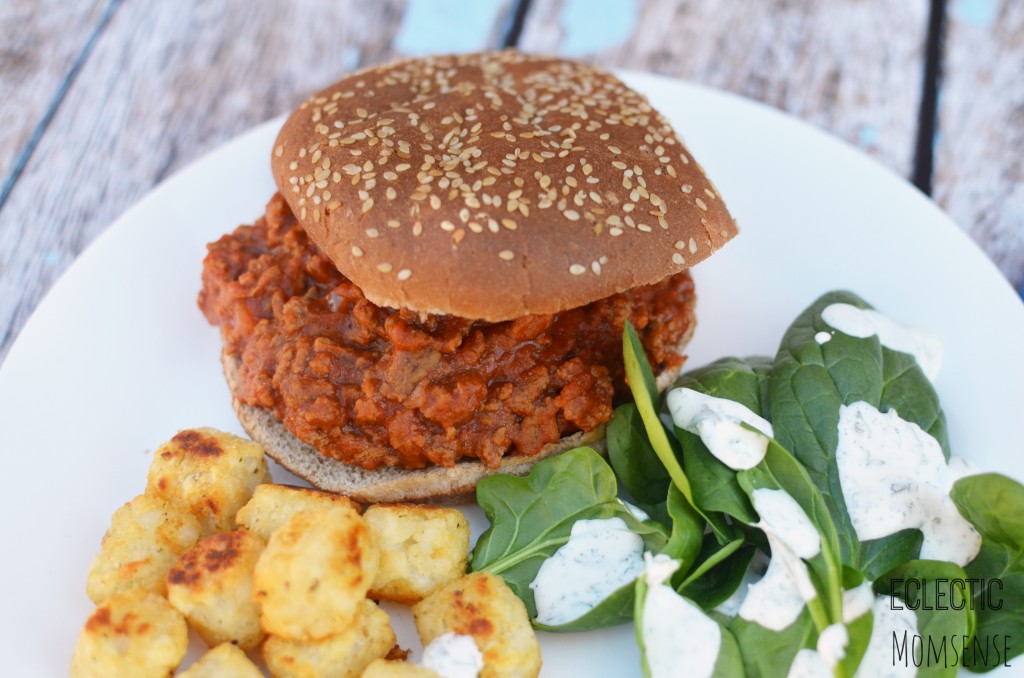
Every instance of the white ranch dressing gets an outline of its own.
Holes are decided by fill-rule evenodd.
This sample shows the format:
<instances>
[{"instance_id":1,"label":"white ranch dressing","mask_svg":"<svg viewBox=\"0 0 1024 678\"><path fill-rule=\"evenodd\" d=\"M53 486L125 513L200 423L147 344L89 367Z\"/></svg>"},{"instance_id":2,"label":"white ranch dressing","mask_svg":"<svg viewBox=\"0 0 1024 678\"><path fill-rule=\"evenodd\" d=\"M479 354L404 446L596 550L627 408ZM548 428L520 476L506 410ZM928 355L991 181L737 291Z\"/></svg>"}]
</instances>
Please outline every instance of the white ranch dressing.
<instances>
[{"instance_id":1,"label":"white ranch dressing","mask_svg":"<svg viewBox=\"0 0 1024 678\"><path fill-rule=\"evenodd\" d=\"M820 552L820 537L807 515L792 497L783 490L773 490L761 488L751 494L752 502L761 519L757 526L765 532L771 549L771 556L766 573L760 581L750 585L738 611L739 616L772 630L780 631L794 622L807 602L818 597L806 565L801 558L812 558Z\"/></svg>"},{"instance_id":2,"label":"white ranch dressing","mask_svg":"<svg viewBox=\"0 0 1024 678\"><path fill-rule=\"evenodd\" d=\"M910 649L910 639L918 633L916 616L914 612L902 606L898 609L893 609L891 596L880 595L875 598L872 609L874 615L873 626L868 645L854 678L899 678L905 676L915 676L916 668L913 661L901 662L893 660L893 641L901 641L906 633L908 641L908 653Z\"/></svg>"},{"instance_id":3,"label":"white ranch dressing","mask_svg":"<svg viewBox=\"0 0 1024 678\"><path fill-rule=\"evenodd\" d=\"M665 583L678 566L677 562L661 554L652 558L647 554L644 574L648 587L641 622L641 629L650 678L673 678L684 675L693 678L710 678L714 672L721 646L722 633L719 625L694 604L680 596Z\"/></svg>"},{"instance_id":4,"label":"white ranch dressing","mask_svg":"<svg viewBox=\"0 0 1024 678\"><path fill-rule=\"evenodd\" d=\"M590 611L617 589L635 579L643 570L643 539L631 531L622 518L614 517L609 519L579 520L572 527L569 540L542 564L530 587L534 592L538 622L547 625L559 625L576 619Z\"/></svg>"},{"instance_id":5,"label":"white ranch dressing","mask_svg":"<svg viewBox=\"0 0 1024 678\"><path fill-rule=\"evenodd\" d=\"M711 453L730 468L737 470L753 468L762 460L766 452L769 438L773 436L773 429L770 423L743 405L731 400L711 396L686 388L679 388L671 390L667 397L667 403L673 422L677 427L698 435ZM744 428L740 423L745 423L757 431Z\"/></svg>"},{"instance_id":6,"label":"white ranch dressing","mask_svg":"<svg viewBox=\"0 0 1024 678\"><path fill-rule=\"evenodd\" d=\"M650 516L645 511L630 503L619 499L619 503L636 519L641 522L644 522L650 520Z\"/></svg>"},{"instance_id":7,"label":"white ranch dressing","mask_svg":"<svg viewBox=\"0 0 1024 678\"><path fill-rule=\"evenodd\" d=\"M817 530L804 511L792 496L783 490L760 488L754 490L751 495L753 505L761 519L757 526L767 533L772 532L790 548L793 553L806 560L815 557L820 551L820 536Z\"/></svg>"},{"instance_id":8,"label":"white ranch dressing","mask_svg":"<svg viewBox=\"0 0 1024 678\"><path fill-rule=\"evenodd\" d=\"M422 665L432 670L444 678L477 678L484 665L483 656L472 637L454 632L448 632L437 637L425 647L422 661Z\"/></svg>"},{"instance_id":9,"label":"white ranch dressing","mask_svg":"<svg viewBox=\"0 0 1024 678\"><path fill-rule=\"evenodd\" d=\"M831 678L834 674L834 668L845 656L845 649L849 641L847 629L843 624L832 624L824 629L818 638L816 649L806 648L799 650L793 661L787 674L787 678Z\"/></svg>"},{"instance_id":10,"label":"white ranch dressing","mask_svg":"<svg viewBox=\"0 0 1024 678\"><path fill-rule=\"evenodd\" d=\"M962 517L949 495L955 479L968 472L964 463L947 465L938 442L915 423L904 421L893 409L884 414L868 403L858 402L840 408L836 458L843 495L851 522L860 540L866 541L887 536L904 529L917 528L924 534L920 558L951 561L962 566L974 559L981 547L981 538L972 525Z\"/></svg>"},{"instance_id":11,"label":"white ranch dressing","mask_svg":"<svg viewBox=\"0 0 1024 678\"><path fill-rule=\"evenodd\" d=\"M727 599L713 609L730 617L736 616L750 586L760 580L766 572L769 561L768 557L758 548L751 560L738 587Z\"/></svg>"},{"instance_id":12,"label":"white ranch dressing","mask_svg":"<svg viewBox=\"0 0 1024 678\"><path fill-rule=\"evenodd\" d=\"M787 674L787 678L831 678L835 675L832 670L816 650L807 648L803 648L798 651L791 665Z\"/></svg>"},{"instance_id":13,"label":"white ranch dressing","mask_svg":"<svg viewBox=\"0 0 1024 678\"><path fill-rule=\"evenodd\" d=\"M821 345L829 341L833 337L829 332L821 331L816 333L814 337L815 341L820 345Z\"/></svg>"},{"instance_id":14,"label":"white ranch dressing","mask_svg":"<svg viewBox=\"0 0 1024 678\"><path fill-rule=\"evenodd\" d=\"M864 581L858 586L852 589L845 589L842 593L842 602L843 622L849 623L860 617L870 611L874 602L875 595L872 587L872 583L868 581Z\"/></svg>"},{"instance_id":15,"label":"white ranch dressing","mask_svg":"<svg viewBox=\"0 0 1024 678\"><path fill-rule=\"evenodd\" d=\"M934 382L942 363L942 346L937 338L926 332L906 327L871 309L862 309L849 304L837 303L828 305L821 313L822 320L833 328L850 336L858 338L866 338L877 334L882 345L893 350L912 355L927 377Z\"/></svg>"}]
</instances>

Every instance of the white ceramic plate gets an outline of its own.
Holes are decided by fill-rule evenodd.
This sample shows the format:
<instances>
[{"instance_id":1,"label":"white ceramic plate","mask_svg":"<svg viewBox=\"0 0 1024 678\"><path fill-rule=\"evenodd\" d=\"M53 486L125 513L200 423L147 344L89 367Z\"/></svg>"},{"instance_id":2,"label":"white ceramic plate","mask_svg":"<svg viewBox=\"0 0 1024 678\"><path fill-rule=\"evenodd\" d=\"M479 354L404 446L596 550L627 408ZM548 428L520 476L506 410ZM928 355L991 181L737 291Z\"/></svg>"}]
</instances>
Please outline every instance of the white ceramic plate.
<instances>
[{"instance_id":1,"label":"white ceramic plate","mask_svg":"<svg viewBox=\"0 0 1024 678\"><path fill-rule=\"evenodd\" d=\"M207 424L240 433L219 367L219 333L205 322L195 303L206 242L258 216L274 189L267 162L278 122L253 130L165 182L114 224L72 267L38 308L0 370L0 433L5 477L0 500L3 545L0 563L0 653L7 676L64 675L78 632L93 607L84 594L85 576L113 510L143 490L150 451L182 428ZM890 316L931 330L943 340L947 357L937 384L948 416L953 448L985 468L1024 478L1019 429L1024 390L1024 307L997 270L945 215L903 180L831 137L772 110L732 96L648 75L624 76L669 117L717 183L743 230L741 236L696 270L700 322L690 353L692 367L726 354L773 353L788 321L821 293L834 288L853 289ZM640 673L631 626L584 634L542 637L545 676L628 676ZM397 629L403 646L415 645L415 632L406 620Z\"/></svg>"}]
</instances>

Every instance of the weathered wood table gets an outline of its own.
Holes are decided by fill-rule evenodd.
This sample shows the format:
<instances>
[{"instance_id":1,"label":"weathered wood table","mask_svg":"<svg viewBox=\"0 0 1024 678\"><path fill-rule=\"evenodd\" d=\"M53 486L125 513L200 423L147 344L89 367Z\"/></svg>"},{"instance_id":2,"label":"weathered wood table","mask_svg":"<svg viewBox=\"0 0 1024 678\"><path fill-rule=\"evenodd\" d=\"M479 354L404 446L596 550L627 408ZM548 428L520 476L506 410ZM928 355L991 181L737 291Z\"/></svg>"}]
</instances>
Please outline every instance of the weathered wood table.
<instances>
[{"instance_id":1,"label":"weathered wood table","mask_svg":"<svg viewBox=\"0 0 1024 678\"><path fill-rule=\"evenodd\" d=\"M975 239L1018 290L1024 278L1024 4L1018 0L762 0L381 0L377 1L253 0L4 0L0 9L0 314L0 359L51 284L114 219L164 178L212 148L261 121L290 110L308 94L352 69L402 55L505 47L559 54L613 67L653 71L736 92L787 111L858 146L932 196Z\"/></svg>"}]
</instances>

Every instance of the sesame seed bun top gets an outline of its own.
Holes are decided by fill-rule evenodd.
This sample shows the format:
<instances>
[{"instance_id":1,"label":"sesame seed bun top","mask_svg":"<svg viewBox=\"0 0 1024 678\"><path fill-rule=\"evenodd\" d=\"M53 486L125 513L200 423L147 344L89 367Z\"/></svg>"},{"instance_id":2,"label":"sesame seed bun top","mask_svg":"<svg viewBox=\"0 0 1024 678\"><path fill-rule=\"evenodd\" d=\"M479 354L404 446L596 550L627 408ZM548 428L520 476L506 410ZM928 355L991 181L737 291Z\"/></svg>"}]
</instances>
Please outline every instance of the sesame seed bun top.
<instances>
[{"instance_id":1,"label":"sesame seed bun top","mask_svg":"<svg viewBox=\"0 0 1024 678\"><path fill-rule=\"evenodd\" d=\"M608 73L588 65L507 51L405 60L359 71L311 97L290 116L279 134L272 155L273 172L283 194L311 238L374 304L497 322L535 313L554 313L667 277L704 259L736 234L737 228L718 193L667 122L645 98Z\"/></svg>"}]
</instances>

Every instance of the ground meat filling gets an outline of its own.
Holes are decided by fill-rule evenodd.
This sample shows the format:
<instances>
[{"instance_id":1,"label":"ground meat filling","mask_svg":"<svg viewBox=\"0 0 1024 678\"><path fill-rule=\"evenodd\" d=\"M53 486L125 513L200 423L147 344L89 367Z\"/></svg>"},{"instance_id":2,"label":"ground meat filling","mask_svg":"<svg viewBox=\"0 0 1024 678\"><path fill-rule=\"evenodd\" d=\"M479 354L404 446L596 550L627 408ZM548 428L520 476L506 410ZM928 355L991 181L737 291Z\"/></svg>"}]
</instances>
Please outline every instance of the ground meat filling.
<instances>
[{"instance_id":1,"label":"ground meat filling","mask_svg":"<svg viewBox=\"0 0 1024 678\"><path fill-rule=\"evenodd\" d=\"M627 317L637 328L655 370L678 367L683 360L675 348L692 324L693 284L687 272L552 316L530 316L497 324L441 315L425 315L373 305L310 241L279 194L268 203L265 217L209 245L199 303L209 322L220 326L226 351L241 357L238 397L249 405L270 409L298 437L326 455L364 468L449 466L464 458L476 458L495 468L506 454L535 455L542 447L578 430L589 431L609 420L616 394L625 394L620 334Z\"/></svg>"}]
</instances>

